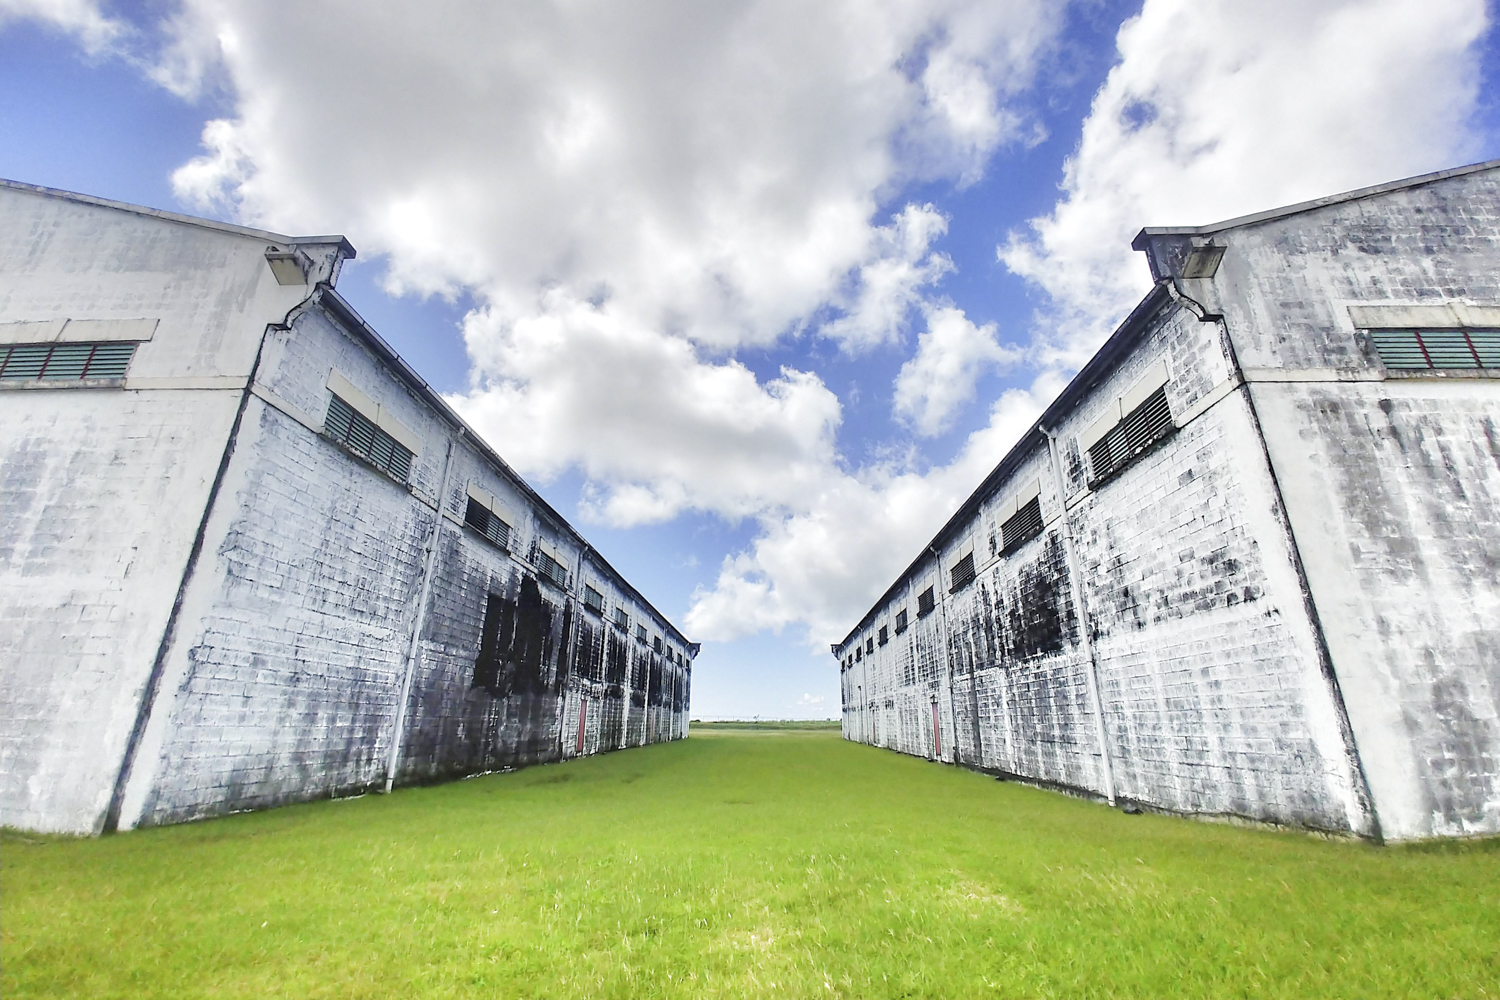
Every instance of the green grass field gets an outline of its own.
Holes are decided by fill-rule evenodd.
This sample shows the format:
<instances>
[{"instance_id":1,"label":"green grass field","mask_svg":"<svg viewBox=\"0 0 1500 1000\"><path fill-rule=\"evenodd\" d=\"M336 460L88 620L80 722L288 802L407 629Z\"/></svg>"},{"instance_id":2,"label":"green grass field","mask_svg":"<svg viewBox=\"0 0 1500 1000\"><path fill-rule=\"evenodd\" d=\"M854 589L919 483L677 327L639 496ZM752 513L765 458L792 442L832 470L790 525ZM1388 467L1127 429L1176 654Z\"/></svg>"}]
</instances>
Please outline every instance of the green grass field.
<instances>
[{"instance_id":1,"label":"green grass field","mask_svg":"<svg viewBox=\"0 0 1500 1000\"><path fill-rule=\"evenodd\" d=\"M5 997L1086 997L1483 997L1500 995L1500 840L1391 848L1113 811L1104 807L841 741L833 731L698 727L687 741L383 796L328 802L92 840L3 835L3 993Z\"/></svg>"}]
</instances>

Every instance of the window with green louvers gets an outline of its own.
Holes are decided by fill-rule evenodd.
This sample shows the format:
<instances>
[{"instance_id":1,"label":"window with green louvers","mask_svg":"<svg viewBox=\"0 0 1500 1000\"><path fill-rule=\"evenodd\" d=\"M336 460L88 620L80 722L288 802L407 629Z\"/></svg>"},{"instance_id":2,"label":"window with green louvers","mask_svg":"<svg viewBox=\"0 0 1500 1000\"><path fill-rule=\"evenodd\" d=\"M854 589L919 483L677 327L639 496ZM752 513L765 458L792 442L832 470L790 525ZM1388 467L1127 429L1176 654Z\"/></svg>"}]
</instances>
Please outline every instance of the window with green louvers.
<instances>
[{"instance_id":1,"label":"window with green louvers","mask_svg":"<svg viewBox=\"0 0 1500 1000\"><path fill-rule=\"evenodd\" d=\"M57 380L114 379L123 378L137 346L137 342L104 342L100 343L66 343L31 345L0 345L0 380Z\"/></svg>"},{"instance_id":2,"label":"window with green louvers","mask_svg":"<svg viewBox=\"0 0 1500 1000\"><path fill-rule=\"evenodd\" d=\"M1039 534L1043 527L1043 520L1040 509L1039 496L1028 502L1002 524L1001 531L1003 542L1002 552L1008 552Z\"/></svg>"},{"instance_id":3,"label":"window with green louvers","mask_svg":"<svg viewBox=\"0 0 1500 1000\"><path fill-rule=\"evenodd\" d=\"M536 564L541 576L561 588L566 588L568 574L562 564L545 552L537 551Z\"/></svg>"},{"instance_id":4,"label":"window with green louvers","mask_svg":"<svg viewBox=\"0 0 1500 1000\"><path fill-rule=\"evenodd\" d=\"M1174 429L1174 424L1164 387L1158 389L1127 414L1120 422L1088 450L1093 473L1090 484L1096 484L1112 476L1148 449L1151 445Z\"/></svg>"},{"instance_id":5,"label":"window with green louvers","mask_svg":"<svg viewBox=\"0 0 1500 1000\"><path fill-rule=\"evenodd\" d=\"M1398 370L1416 370L1500 368L1500 330L1380 330L1369 331L1370 340L1386 368Z\"/></svg>"},{"instance_id":6,"label":"window with green louvers","mask_svg":"<svg viewBox=\"0 0 1500 1000\"><path fill-rule=\"evenodd\" d=\"M934 588L929 587L919 595L918 604L918 616L923 617L933 611L935 606L934 592Z\"/></svg>"},{"instance_id":7,"label":"window with green louvers","mask_svg":"<svg viewBox=\"0 0 1500 1000\"><path fill-rule=\"evenodd\" d=\"M465 524L473 528L490 541L502 549L508 551L510 536L510 526L486 507L471 497L468 502L465 518Z\"/></svg>"},{"instance_id":8,"label":"window with green louvers","mask_svg":"<svg viewBox=\"0 0 1500 1000\"><path fill-rule=\"evenodd\" d=\"M602 594L591 586L585 585L584 602L585 607L598 614L602 614L604 606Z\"/></svg>"},{"instance_id":9,"label":"window with green louvers","mask_svg":"<svg viewBox=\"0 0 1500 1000\"><path fill-rule=\"evenodd\" d=\"M413 453L336 395L331 395L324 430L325 435L399 481L406 482L409 476Z\"/></svg>"},{"instance_id":10,"label":"window with green louvers","mask_svg":"<svg viewBox=\"0 0 1500 1000\"><path fill-rule=\"evenodd\" d=\"M908 626L908 614L906 609L902 608L895 616L895 632L897 635L904 633Z\"/></svg>"},{"instance_id":11,"label":"window with green louvers","mask_svg":"<svg viewBox=\"0 0 1500 1000\"><path fill-rule=\"evenodd\" d=\"M972 552L968 553L953 566L950 572L951 580L951 586L950 593L957 592L974 580L976 575L975 566Z\"/></svg>"}]
</instances>

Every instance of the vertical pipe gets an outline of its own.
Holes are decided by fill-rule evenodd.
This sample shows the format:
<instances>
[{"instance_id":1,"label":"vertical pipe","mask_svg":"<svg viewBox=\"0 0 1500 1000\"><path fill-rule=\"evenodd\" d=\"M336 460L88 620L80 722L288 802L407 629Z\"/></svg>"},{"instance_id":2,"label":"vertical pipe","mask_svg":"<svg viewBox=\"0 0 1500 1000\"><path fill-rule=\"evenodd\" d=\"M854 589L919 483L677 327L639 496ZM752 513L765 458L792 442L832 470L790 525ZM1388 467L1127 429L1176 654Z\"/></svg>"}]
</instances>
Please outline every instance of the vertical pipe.
<instances>
[{"instance_id":1,"label":"vertical pipe","mask_svg":"<svg viewBox=\"0 0 1500 1000\"><path fill-rule=\"evenodd\" d=\"M449 436L437 500L434 523L427 545L424 573L414 624L407 654L387 765L384 792L391 793L399 759L407 713L407 706L433 581L454 450L455 439ZM462 438L464 431L460 428L457 435Z\"/></svg>"},{"instance_id":2,"label":"vertical pipe","mask_svg":"<svg viewBox=\"0 0 1500 1000\"><path fill-rule=\"evenodd\" d=\"M1108 741L1098 674L1097 658L1090 634L1087 610L1067 508L1067 495L1061 469L1057 440L1051 430L1037 425L1048 442L1048 454L1061 511L1060 521L1072 597L1078 625L1079 640L1088 663L1087 682L1096 722L1096 736L1101 756L1101 767L1105 796L1112 807L1116 802L1112 757Z\"/></svg>"},{"instance_id":3,"label":"vertical pipe","mask_svg":"<svg viewBox=\"0 0 1500 1000\"><path fill-rule=\"evenodd\" d=\"M956 706L953 691L953 673L951 651L952 636L946 608L948 594L948 587L945 582L941 557L936 547L932 546L928 548L934 557L937 581L936 585L942 623L943 641L942 646L944 667L946 672L950 714L956 715ZM957 744L955 744L955 763L960 763ZM933 703L936 709L936 697ZM941 759L940 751L937 756Z\"/></svg>"}]
</instances>

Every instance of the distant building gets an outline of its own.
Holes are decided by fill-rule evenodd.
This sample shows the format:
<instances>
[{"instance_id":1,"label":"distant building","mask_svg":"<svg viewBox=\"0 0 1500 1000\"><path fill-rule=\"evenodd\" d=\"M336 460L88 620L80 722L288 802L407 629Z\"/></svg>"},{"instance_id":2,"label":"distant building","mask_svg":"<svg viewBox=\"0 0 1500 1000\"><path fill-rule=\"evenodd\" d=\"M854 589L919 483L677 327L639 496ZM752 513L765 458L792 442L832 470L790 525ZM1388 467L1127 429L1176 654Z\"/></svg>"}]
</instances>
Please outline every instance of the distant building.
<instances>
[{"instance_id":1,"label":"distant building","mask_svg":"<svg viewBox=\"0 0 1500 1000\"><path fill-rule=\"evenodd\" d=\"M334 290L341 263L355 253L342 237L292 238L20 184L0 181L0 811L7 826L82 833L159 823L586 754L686 735L693 645L503 462Z\"/></svg>"},{"instance_id":2,"label":"distant building","mask_svg":"<svg viewBox=\"0 0 1500 1000\"><path fill-rule=\"evenodd\" d=\"M1132 245L1146 253L1157 285L833 653L840 660L846 737L1120 802L1191 814L1219 814L1394 840L1500 832L1500 160L1196 228L1144 229Z\"/></svg>"}]
</instances>

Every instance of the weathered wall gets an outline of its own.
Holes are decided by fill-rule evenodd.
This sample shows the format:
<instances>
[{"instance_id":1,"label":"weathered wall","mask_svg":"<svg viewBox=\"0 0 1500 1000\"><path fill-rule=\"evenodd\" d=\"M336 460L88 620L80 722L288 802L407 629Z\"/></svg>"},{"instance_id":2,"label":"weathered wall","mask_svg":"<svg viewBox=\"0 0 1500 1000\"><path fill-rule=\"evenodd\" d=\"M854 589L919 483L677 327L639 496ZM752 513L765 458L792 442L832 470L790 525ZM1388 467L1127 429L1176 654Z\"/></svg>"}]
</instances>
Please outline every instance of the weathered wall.
<instances>
[{"instance_id":1,"label":"weathered wall","mask_svg":"<svg viewBox=\"0 0 1500 1000\"><path fill-rule=\"evenodd\" d=\"M139 345L123 380L92 382L0 382L0 670L0 808L7 824L69 833L100 830L137 711L261 333L307 294L308 288L279 286L265 262L266 240L63 199L7 183L0 186L0 343L29 343L54 336L64 319L132 321L148 339Z\"/></svg>"},{"instance_id":2,"label":"weathered wall","mask_svg":"<svg viewBox=\"0 0 1500 1000\"><path fill-rule=\"evenodd\" d=\"M949 527L937 552L850 637L864 645L852 669L845 668L846 735L911 753L933 755L931 704L937 701L944 759L1103 795L1111 774L1116 795L1156 807L1364 832L1367 825L1331 692L1319 667L1315 638L1278 518L1275 493L1242 390L1227 392L1230 367L1219 325L1172 306L1150 323L1136 346L1051 426L1063 467L1056 470L1044 435L1030 436L967 522ZM1090 487L1077 444L1079 434L1153 366L1165 359L1171 376L1165 387L1177 429L1117 474ZM1038 485L1044 530L1009 552L1000 553L995 510L1032 482ZM951 567L971 544L978 564L975 581L950 594ZM905 606L914 626L881 648L877 634ZM934 612L916 623L916 594L931 584L940 600ZM875 655L862 653L876 637Z\"/></svg>"},{"instance_id":3,"label":"weathered wall","mask_svg":"<svg viewBox=\"0 0 1500 1000\"><path fill-rule=\"evenodd\" d=\"M680 653L686 644L656 614L626 591L565 525L535 503L521 485L392 374L368 346L322 306L302 311L290 328L268 335L248 407L208 529L204 558L190 585L159 695L127 792L121 825L161 823L380 786L386 779L393 741L399 740L396 781L426 781L575 755L579 698L590 698L583 753L683 735L683 723L620 726L630 695L657 708L664 663L640 644L603 629L578 598L585 580L640 622ZM320 433L330 371L338 371L420 440L407 484L395 481ZM506 550L463 523L471 486L495 497L512 529ZM635 684L593 676L592 652L603 635ZM565 588L538 572L538 545L553 553L569 571ZM493 604L499 624L493 651L480 662L486 608ZM429 541L437 548L423 602ZM408 668L411 678L404 716L400 712Z\"/></svg>"},{"instance_id":4,"label":"weathered wall","mask_svg":"<svg viewBox=\"0 0 1500 1000\"><path fill-rule=\"evenodd\" d=\"M1224 314L1252 390L1370 785L1384 836L1391 838L1500 832L1500 384L1491 371L1387 373L1364 335L1353 324L1349 307L1458 303L1482 306L1500 304L1500 177L1489 169L1231 230L1220 271L1210 280L1184 281L1184 288Z\"/></svg>"}]
</instances>

